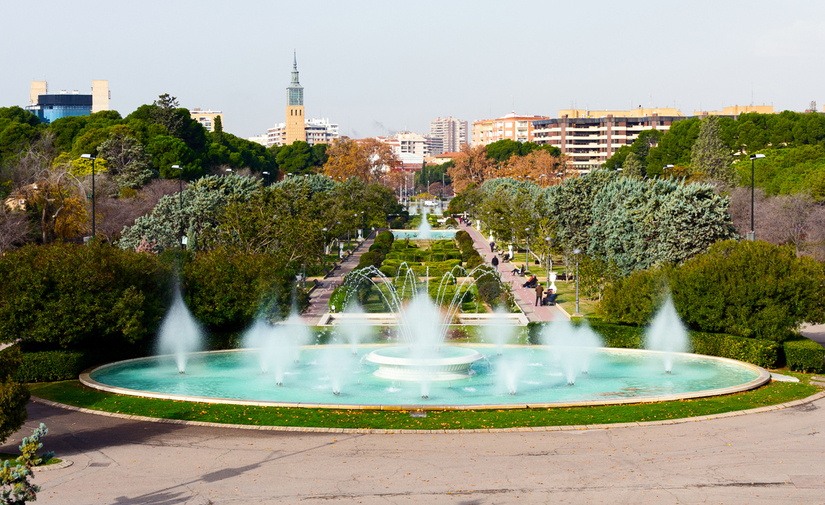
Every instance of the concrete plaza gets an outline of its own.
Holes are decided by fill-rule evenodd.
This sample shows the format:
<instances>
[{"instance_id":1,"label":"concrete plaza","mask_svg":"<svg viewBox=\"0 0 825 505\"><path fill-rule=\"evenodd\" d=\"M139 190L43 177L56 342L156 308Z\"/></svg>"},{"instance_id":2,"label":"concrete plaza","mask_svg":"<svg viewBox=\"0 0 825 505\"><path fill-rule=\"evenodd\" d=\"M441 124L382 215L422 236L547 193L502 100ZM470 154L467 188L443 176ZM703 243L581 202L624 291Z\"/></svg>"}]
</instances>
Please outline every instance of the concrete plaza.
<instances>
[{"instance_id":1,"label":"concrete plaza","mask_svg":"<svg viewBox=\"0 0 825 505\"><path fill-rule=\"evenodd\" d=\"M35 483L43 486L37 504L140 504L353 503L374 504L429 503L484 504L523 503L725 503L823 503L825 493L825 398L776 411L664 425L549 432L379 434L290 433L143 422L76 412L32 402L29 406L29 422L0 449L8 453L42 421L51 430L44 440L46 448L73 462L69 468L36 473Z\"/></svg>"}]
</instances>

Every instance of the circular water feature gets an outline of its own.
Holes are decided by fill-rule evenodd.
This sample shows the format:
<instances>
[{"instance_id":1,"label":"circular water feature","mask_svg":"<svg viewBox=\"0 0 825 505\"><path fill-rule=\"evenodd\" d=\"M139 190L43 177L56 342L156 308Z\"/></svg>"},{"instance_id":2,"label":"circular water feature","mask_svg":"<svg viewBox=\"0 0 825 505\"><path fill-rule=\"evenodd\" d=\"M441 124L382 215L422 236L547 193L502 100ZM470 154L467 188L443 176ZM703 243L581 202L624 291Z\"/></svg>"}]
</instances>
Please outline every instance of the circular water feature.
<instances>
[{"instance_id":1,"label":"circular water feature","mask_svg":"<svg viewBox=\"0 0 825 505\"><path fill-rule=\"evenodd\" d=\"M365 357L366 361L378 365L378 369L373 373L378 377L394 380L431 381L458 380L467 378L472 375L471 366L476 362L485 358L482 354L472 348L453 346L440 346L428 351L423 349L418 352L412 348L401 346L392 346L372 351Z\"/></svg>"},{"instance_id":2,"label":"circular water feature","mask_svg":"<svg viewBox=\"0 0 825 505\"><path fill-rule=\"evenodd\" d=\"M363 358L378 346L361 346L360 355L352 353L350 346L303 346L296 361L282 374L280 386L274 374L262 373L257 350L221 351L189 354L186 373L180 374L173 355L144 358L105 365L81 376L83 384L116 393L191 401L282 406L368 408L407 406L418 409L513 408L548 406L632 403L702 397L737 392L757 387L769 381L771 376L763 369L733 360L688 354L599 348L590 350L586 359L570 360L564 348L548 346L508 346L474 345L462 348L477 351L483 358L472 363L465 377L452 380L430 380L421 376L408 380L382 378L375 374L379 365ZM665 357L671 360L671 373L665 372Z\"/></svg>"}]
</instances>

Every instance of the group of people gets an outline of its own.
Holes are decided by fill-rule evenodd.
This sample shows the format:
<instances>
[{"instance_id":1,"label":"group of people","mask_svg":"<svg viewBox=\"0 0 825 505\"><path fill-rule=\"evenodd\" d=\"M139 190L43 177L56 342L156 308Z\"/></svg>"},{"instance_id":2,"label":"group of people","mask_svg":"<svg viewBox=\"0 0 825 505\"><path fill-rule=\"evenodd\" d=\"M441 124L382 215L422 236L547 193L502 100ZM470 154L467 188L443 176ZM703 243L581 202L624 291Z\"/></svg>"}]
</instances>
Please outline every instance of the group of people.
<instances>
[{"instance_id":1,"label":"group of people","mask_svg":"<svg viewBox=\"0 0 825 505\"><path fill-rule=\"evenodd\" d=\"M536 282L535 286L535 290L536 296L535 306L555 305L555 301L557 297L556 290L551 288L547 290L546 297L545 294L545 289L540 283ZM535 279L534 275L531 279Z\"/></svg>"},{"instance_id":2,"label":"group of people","mask_svg":"<svg viewBox=\"0 0 825 505\"><path fill-rule=\"evenodd\" d=\"M536 275L531 275L529 279L523 284L523 287L530 288L535 288L536 296L535 306L544 305L555 305L555 301L557 297L556 289L548 289L545 295L545 289L538 281ZM494 253L491 263L494 268L497 268L500 263L498 257L495 253L496 246L495 241L491 240L489 243L491 252ZM506 262L510 259L508 253L503 253L502 256L504 262ZM522 270L514 269L512 273L515 274L521 274Z\"/></svg>"}]
</instances>

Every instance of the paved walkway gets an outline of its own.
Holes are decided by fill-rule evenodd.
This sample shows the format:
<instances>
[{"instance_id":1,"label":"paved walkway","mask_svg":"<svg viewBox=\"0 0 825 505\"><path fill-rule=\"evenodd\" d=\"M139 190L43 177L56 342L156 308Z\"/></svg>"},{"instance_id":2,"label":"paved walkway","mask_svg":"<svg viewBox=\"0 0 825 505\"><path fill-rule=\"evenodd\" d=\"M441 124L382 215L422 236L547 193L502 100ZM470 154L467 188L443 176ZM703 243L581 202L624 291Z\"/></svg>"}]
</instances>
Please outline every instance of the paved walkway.
<instances>
[{"instance_id":1,"label":"paved walkway","mask_svg":"<svg viewBox=\"0 0 825 505\"><path fill-rule=\"evenodd\" d=\"M702 503L749 504L822 503L825 489L825 429L824 399L780 410L679 424L549 432L374 434L293 433L151 423L75 412L31 402L27 425L7 441L0 451L10 452L42 421L50 428L43 445L74 464L68 468L36 473L34 482L42 487L37 504L185 504L189 505L327 503L399 504L406 503L504 504L587 503L653 504Z\"/></svg>"},{"instance_id":2,"label":"paved walkway","mask_svg":"<svg viewBox=\"0 0 825 505\"><path fill-rule=\"evenodd\" d=\"M302 316L306 324L314 326L318 324L322 316L328 312L329 308L329 300L334 289L340 285L345 275L357 267L361 256L370 249L369 248L374 242L376 234L384 230L377 230L368 237L368 238L355 248L353 252L339 263L339 267L325 278L314 278L318 284L310 294L310 304L306 312Z\"/></svg>"},{"instance_id":3,"label":"paved walkway","mask_svg":"<svg viewBox=\"0 0 825 505\"><path fill-rule=\"evenodd\" d=\"M550 321L569 317L558 305L550 306L535 306L535 290L531 288L524 288L523 284L527 279L512 273L517 263L499 263L498 269L501 273L502 279L510 284L517 303L529 321ZM472 226L462 225L462 229L468 232L473 239L475 248L481 255L486 264L490 264L494 254L490 251L489 242L481 233Z\"/></svg>"}]
</instances>

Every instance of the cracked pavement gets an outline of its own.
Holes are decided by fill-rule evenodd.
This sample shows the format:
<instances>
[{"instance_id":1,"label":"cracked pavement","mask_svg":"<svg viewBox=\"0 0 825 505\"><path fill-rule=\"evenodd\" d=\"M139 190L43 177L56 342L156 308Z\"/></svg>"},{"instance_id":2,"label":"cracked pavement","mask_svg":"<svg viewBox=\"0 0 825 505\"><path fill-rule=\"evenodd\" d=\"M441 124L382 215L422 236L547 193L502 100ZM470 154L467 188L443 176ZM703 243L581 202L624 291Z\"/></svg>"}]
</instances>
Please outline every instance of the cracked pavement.
<instances>
[{"instance_id":1,"label":"cracked pavement","mask_svg":"<svg viewBox=\"0 0 825 505\"><path fill-rule=\"evenodd\" d=\"M484 504L525 503L772 503L822 503L825 493L825 438L821 431L825 417L825 399L807 405L750 415L668 425L627 427L584 431L444 434L346 434L261 431L151 423L87 414L31 403L26 427L11 437L0 450L9 453L42 421L49 428L44 447L75 463L67 468L36 473L34 482L42 486L37 504L130 504L353 503L374 504L427 503Z\"/></svg>"}]
</instances>

